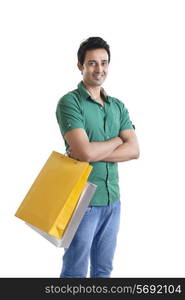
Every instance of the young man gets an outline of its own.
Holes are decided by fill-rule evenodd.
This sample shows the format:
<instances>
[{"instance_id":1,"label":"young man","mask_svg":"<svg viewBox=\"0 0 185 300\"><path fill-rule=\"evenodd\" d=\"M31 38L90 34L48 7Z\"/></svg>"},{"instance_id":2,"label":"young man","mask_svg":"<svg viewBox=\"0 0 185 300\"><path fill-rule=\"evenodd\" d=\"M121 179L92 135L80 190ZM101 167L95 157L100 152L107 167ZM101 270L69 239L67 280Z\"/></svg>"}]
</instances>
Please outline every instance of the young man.
<instances>
[{"instance_id":1,"label":"young man","mask_svg":"<svg viewBox=\"0 0 185 300\"><path fill-rule=\"evenodd\" d=\"M90 259L90 277L110 277L112 269L112 264L115 250L120 218L120 197L118 179L118 169L117 162L121 162L139 158L139 148L136 135L126 107L121 101L108 95L102 87L102 85L107 76L110 59L110 52L109 45L101 37L91 37L81 43L78 52L78 67L84 79L78 84L78 88L64 95L58 102L56 113L57 119L69 156L75 159L88 162L93 166L93 171L87 180L97 185L96 191L72 241L70 247L64 252L62 271L59 277L86 277Z\"/></svg>"}]
</instances>

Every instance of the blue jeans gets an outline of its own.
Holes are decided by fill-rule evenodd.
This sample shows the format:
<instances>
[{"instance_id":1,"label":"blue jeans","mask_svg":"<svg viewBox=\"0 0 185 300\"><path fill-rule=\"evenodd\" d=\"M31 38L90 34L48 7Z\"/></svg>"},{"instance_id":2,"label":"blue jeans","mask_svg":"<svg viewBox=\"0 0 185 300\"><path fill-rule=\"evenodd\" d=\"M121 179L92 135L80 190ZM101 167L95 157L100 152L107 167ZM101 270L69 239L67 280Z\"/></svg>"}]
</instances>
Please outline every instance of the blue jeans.
<instances>
[{"instance_id":1,"label":"blue jeans","mask_svg":"<svg viewBox=\"0 0 185 300\"><path fill-rule=\"evenodd\" d=\"M65 249L65 252L63 256L63 264L61 272L60 277L75 278L83 278L87 277L89 261L90 259L90 277L94 278L97 277L110 277L111 272L113 268L112 264L115 250L116 246L117 236L119 230L120 218L120 200L117 200L112 204L108 206L92 206L88 207L86 212L82 220L70 245L69 248Z\"/></svg>"}]
</instances>

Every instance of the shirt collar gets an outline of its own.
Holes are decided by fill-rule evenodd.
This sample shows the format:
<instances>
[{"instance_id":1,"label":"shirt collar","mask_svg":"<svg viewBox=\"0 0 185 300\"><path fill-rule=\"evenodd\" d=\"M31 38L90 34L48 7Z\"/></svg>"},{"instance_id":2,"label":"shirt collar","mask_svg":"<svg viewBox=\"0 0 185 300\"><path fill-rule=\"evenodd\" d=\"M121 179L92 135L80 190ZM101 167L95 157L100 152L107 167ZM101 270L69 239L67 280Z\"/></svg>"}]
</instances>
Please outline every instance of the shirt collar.
<instances>
[{"instance_id":1,"label":"shirt collar","mask_svg":"<svg viewBox=\"0 0 185 300\"><path fill-rule=\"evenodd\" d=\"M91 97L90 93L88 92L83 83L83 81L81 81L80 83L79 81L78 88L80 92L81 96L85 97L86 100L88 98ZM104 96L106 100L107 101L109 102L110 101L110 97L109 97L103 87L101 87L101 92Z\"/></svg>"}]
</instances>

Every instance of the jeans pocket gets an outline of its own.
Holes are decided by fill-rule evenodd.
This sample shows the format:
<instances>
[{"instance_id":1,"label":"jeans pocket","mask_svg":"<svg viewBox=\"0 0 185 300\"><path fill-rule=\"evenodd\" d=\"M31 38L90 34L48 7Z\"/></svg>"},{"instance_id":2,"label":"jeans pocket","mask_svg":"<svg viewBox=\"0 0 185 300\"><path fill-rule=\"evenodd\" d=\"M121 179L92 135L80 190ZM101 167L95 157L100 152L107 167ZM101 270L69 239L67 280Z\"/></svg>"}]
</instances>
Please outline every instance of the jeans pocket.
<instances>
[{"instance_id":1,"label":"jeans pocket","mask_svg":"<svg viewBox=\"0 0 185 300\"><path fill-rule=\"evenodd\" d=\"M92 206L88 206L85 212L85 215L90 213L92 209Z\"/></svg>"}]
</instances>

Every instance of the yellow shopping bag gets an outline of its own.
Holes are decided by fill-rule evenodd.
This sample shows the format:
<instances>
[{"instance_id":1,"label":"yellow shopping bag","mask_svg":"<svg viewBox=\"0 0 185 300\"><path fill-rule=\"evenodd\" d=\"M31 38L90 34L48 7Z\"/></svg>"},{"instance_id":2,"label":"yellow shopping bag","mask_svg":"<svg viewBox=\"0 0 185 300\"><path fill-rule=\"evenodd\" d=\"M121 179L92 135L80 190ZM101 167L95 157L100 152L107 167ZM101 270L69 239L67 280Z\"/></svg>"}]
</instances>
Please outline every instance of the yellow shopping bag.
<instances>
[{"instance_id":1,"label":"yellow shopping bag","mask_svg":"<svg viewBox=\"0 0 185 300\"><path fill-rule=\"evenodd\" d=\"M93 167L86 162L78 161L57 152L53 151L44 165L25 197L18 209L15 216L36 227L58 238L62 237L69 222L73 212L78 202L78 200L86 184Z\"/></svg>"}]
</instances>

